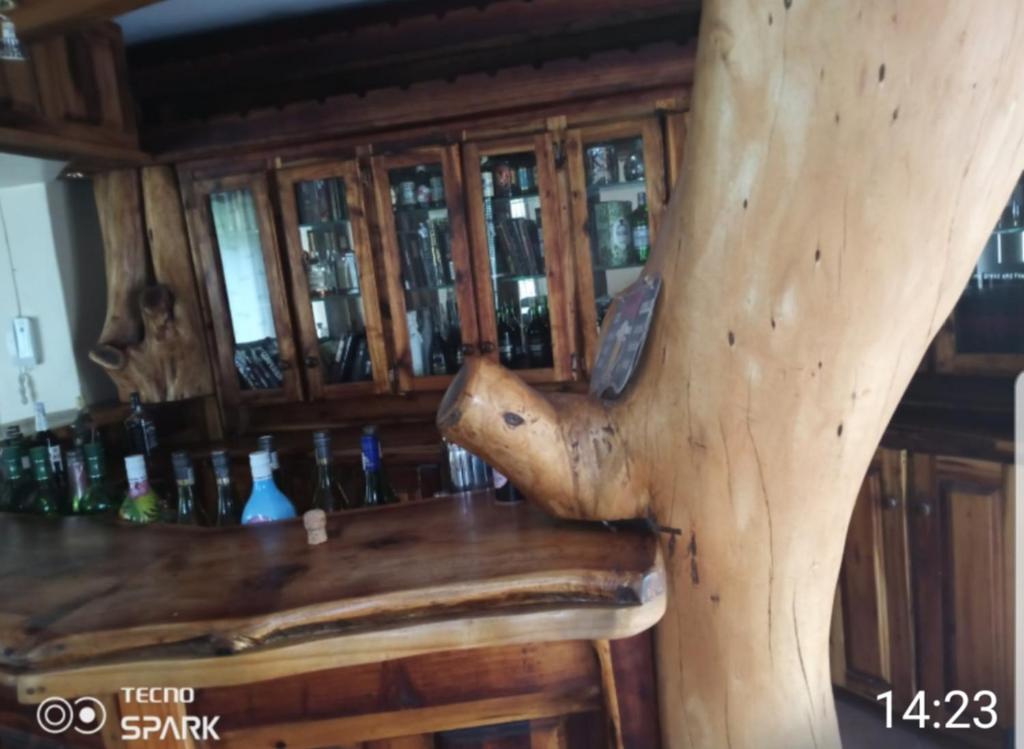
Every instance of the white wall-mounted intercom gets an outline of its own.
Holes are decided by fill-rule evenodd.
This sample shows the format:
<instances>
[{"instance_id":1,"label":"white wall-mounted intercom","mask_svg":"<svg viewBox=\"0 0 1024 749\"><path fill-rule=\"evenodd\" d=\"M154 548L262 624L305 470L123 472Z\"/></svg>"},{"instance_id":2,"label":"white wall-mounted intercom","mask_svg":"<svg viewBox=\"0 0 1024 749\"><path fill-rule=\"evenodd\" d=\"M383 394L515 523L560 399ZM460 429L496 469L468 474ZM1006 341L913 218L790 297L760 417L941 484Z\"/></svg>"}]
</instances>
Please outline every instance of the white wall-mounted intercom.
<instances>
[{"instance_id":1,"label":"white wall-mounted intercom","mask_svg":"<svg viewBox=\"0 0 1024 749\"><path fill-rule=\"evenodd\" d=\"M34 318L26 317L15 317L12 321L7 337L7 344L12 364L21 369L35 367L41 362L41 352L38 334L38 327Z\"/></svg>"}]
</instances>

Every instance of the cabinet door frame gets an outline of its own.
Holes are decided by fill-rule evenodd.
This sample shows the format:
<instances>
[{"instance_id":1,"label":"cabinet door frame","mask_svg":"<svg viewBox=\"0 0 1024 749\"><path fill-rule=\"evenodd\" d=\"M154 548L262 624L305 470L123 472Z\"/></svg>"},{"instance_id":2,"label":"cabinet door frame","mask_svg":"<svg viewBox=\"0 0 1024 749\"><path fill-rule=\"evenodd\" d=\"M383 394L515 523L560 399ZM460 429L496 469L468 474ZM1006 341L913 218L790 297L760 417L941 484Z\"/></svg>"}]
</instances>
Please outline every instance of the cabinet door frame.
<instances>
[{"instance_id":1,"label":"cabinet door frame","mask_svg":"<svg viewBox=\"0 0 1024 749\"><path fill-rule=\"evenodd\" d=\"M429 163L441 163L451 243L452 259L455 266L455 288L460 324L463 354L468 357L478 350L478 324L472 280L473 276L465 218L463 181L458 156L458 146L428 146L405 151L399 154L375 156L370 160L380 229L391 319L391 329L395 355L394 367L400 392L445 390L455 375L429 375L418 377L413 375L409 336L406 319L405 291L403 287L397 233L391 201L389 171Z\"/></svg>"},{"instance_id":2,"label":"cabinet door frame","mask_svg":"<svg viewBox=\"0 0 1024 749\"><path fill-rule=\"evenodd\" d=\"M189 197L188 222L199 259L215 343L215 365L223 403L255 405L298 401L302 399L302 386L296 362L296 350L288 294L280 255L267 175L263 173L248 173L188 182ZM249 190L253 198L260 234L261 246L279 351L283 380L283 388L272 390L242 390L234 361L235 341L215 232L208 203L211 193Z\"/></svg>"},{"instance_id":3,"label":"cabinet door frame","mask_svg":"<svg viewBox=\"0 0 1024 749\"><path fill-rule=\"evenodd\" d=\"M1006 353L961 353L957 351L955 325L956 308L955 307L937 334L932 347L935 371L944 374L983 375L1016 375L1024 369L1024 354Z\"/></svg>"},{"instance_id":4,"label":"cabinet door frame","mask_svg":"<svg viewBox=\"0 0 1024 749\"><path fill-rule=\"evenodd\" d=\"M644 145L644 163L647 194L650 241L652 249L657 238L668 195L665 170L665 147L661 124L656 116L624 121L605 125L572 129L566 133L566 148L571 196L572 231L571 235L578 272L577 285L579 296L578 307L583 334L584 364L587 374L591 372L598 353L599 330L597 323L596 297L590 234L588 230L590 220L584 151L584 142L632 137L641 137Z\"/></svg>"},{"instance_id":5,"label":"cabinet door frame","mask_svg":"<svg viewBox=\"0 0 1024 749\"><path fill-rule=\"evenodd\" d=\"M314 399L339 399L389 392L389 367L374 262L358 165L354 160L283 168L275 172L278 202L282 219L282 231L291 269L290 277L302 355L302 362L310 397ZM311 308L308 302L311 298L307 276L304 270L303 253L298 228L298 215L295 200L295 186L300 182L339 178L344 181L346 204L353 235L353 251L356 257L359 274L361 298L367 341L373 369L373 379L367 382L329 383L325 381L326 366L320 360L320 351Z\"/></svg>"},{"instance_id":6,"label":"cabinet door frame","mask_svg":"<svg viewBox=\"0 0 1024 749\"><path fill-rule=\"evenodd\" d=\"M563 382L573 379L573 342L572 327L576 321L570 318L571 304L567 292L566 275L569 270L567 248L563 246L559 210L560 202L555 156L554 136L549 132L536 135L466 143L463 148L463 160L477 302L481 354L498 362L497 333L497 320L488 246L480 161L482 157L518 153L532 153L537 157L538 191L540 195L549 316L552 334L552 367L514 370L526 382Z\"/></svg>"}]
</instances>

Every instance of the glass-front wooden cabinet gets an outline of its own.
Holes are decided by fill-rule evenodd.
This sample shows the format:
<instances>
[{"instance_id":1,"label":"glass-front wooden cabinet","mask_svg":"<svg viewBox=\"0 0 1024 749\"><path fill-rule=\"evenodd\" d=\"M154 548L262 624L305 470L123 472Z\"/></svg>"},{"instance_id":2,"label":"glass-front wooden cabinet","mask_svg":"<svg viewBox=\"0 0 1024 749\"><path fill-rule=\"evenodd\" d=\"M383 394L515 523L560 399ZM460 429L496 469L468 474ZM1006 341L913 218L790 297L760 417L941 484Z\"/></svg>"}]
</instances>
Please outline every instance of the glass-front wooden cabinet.
<instances>
[{"instance_id":1,"label":"glass-front wooden cabinet","mask_svg":"<svg viewBox=\"0 0 1024 749\"><path fill-rule=\"evenodd\" d=\"M354 161L289 168L276 172L279 202L302 352L302 359L311 398L344 397L388 390L388 363L372 254L358 168Z\"/></svg>"},{"instance_id":2,"label":"glass-front wooden cabinet","mask_svg":"<svg viewBox=\"0 0 1024 749\"><path fill-rule=\"evenodd\" d=\"M260 173L193 182L188 217L205 286L208 306L216 343L216 363L222 397L227 403L291 401L301 398L301 385L295 363L295 351L287 293L278 250L266 177Z\"/></svg>"},{"instance_id":3,"label":"glass-front wooden cabinet","mask_svg":"<svg viewBox=\"0 0 1024 749\"><path fill-rule=\"evenodd\" d=\"M666 198L663 141L660 123L652 119L570 131L566 139L573 221L573 241L579 273L580 307L587 371L591 369L595 358L599 330L613 297L639 278L653 244Z\"/></svg>"},{"instance_id":4,"label":"glass-front wooden cabinet","mask_svg":"<svg viewBox=\"0 0 1024 749\"><path fill-rule=\"evenodd\" d=\"M399 154L374 157L373 168L378 217L383 247L399 389L403 391L445 389L466 356L476 353L477 333L471 269L464 217L462 179L455 146L423 148Z\"/></svg>"},{"instance_id":5,"label":"glass-front wooden cabinet","mask_svg":"<svg viewBox=\"0 0 1024 749\"><path fill-rule=\"evenodd\" d=\"M565 283L565 258L560 235L557 184L552 137L548 134L490 143L469 143L464 146L463 160L467 181L467 201L472 244L482 353L493 357L529 380L568 380L572 375L572 350Z\"/></svg>"}]
</instances>

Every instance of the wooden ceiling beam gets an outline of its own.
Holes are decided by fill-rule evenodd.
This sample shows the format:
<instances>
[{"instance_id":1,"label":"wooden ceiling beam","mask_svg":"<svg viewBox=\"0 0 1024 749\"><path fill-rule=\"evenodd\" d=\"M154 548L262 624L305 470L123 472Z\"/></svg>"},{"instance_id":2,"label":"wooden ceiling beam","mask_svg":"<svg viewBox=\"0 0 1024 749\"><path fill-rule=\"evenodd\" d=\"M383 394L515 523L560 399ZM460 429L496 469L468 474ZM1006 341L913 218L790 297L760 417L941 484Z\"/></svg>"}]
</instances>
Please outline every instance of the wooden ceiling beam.
<instances>
[{"instance_id":1,"label":"wooden ceiling beam","mask_svg":"<svg viewBox=\"0 0 1024 749\"><path fill-rule=\"evenodd\" d=\"M16 0L18 6L9 14L16 27L19 37L25 40L30 40L76 27L100 21L106 21L125 13L152 4L158 0L75 0L71 3L66 0Z\"/></svg>"}]
</instances>

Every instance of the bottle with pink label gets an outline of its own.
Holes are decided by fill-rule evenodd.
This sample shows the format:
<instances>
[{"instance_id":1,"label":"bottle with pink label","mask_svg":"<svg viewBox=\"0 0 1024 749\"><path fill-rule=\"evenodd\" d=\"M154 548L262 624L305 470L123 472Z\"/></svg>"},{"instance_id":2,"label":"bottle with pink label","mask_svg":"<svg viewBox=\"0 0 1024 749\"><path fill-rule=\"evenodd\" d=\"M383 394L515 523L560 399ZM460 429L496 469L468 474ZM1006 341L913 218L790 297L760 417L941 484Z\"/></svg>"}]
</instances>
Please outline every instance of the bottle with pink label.
<instances>
[{"instance_id":1,"label":"bottle with pink label","mask_svg":"<svg viewBox=\"0 0 1024 749\"><path fill-rule=\"evenodd\" d=\"M296 512L290 500L279 490L274 481L270 454L266 451L259 451L250 454L249 458L253 481L252 492L243 510L242 524L266 523L296 517Z\"/></svg>"}]
</instances>

